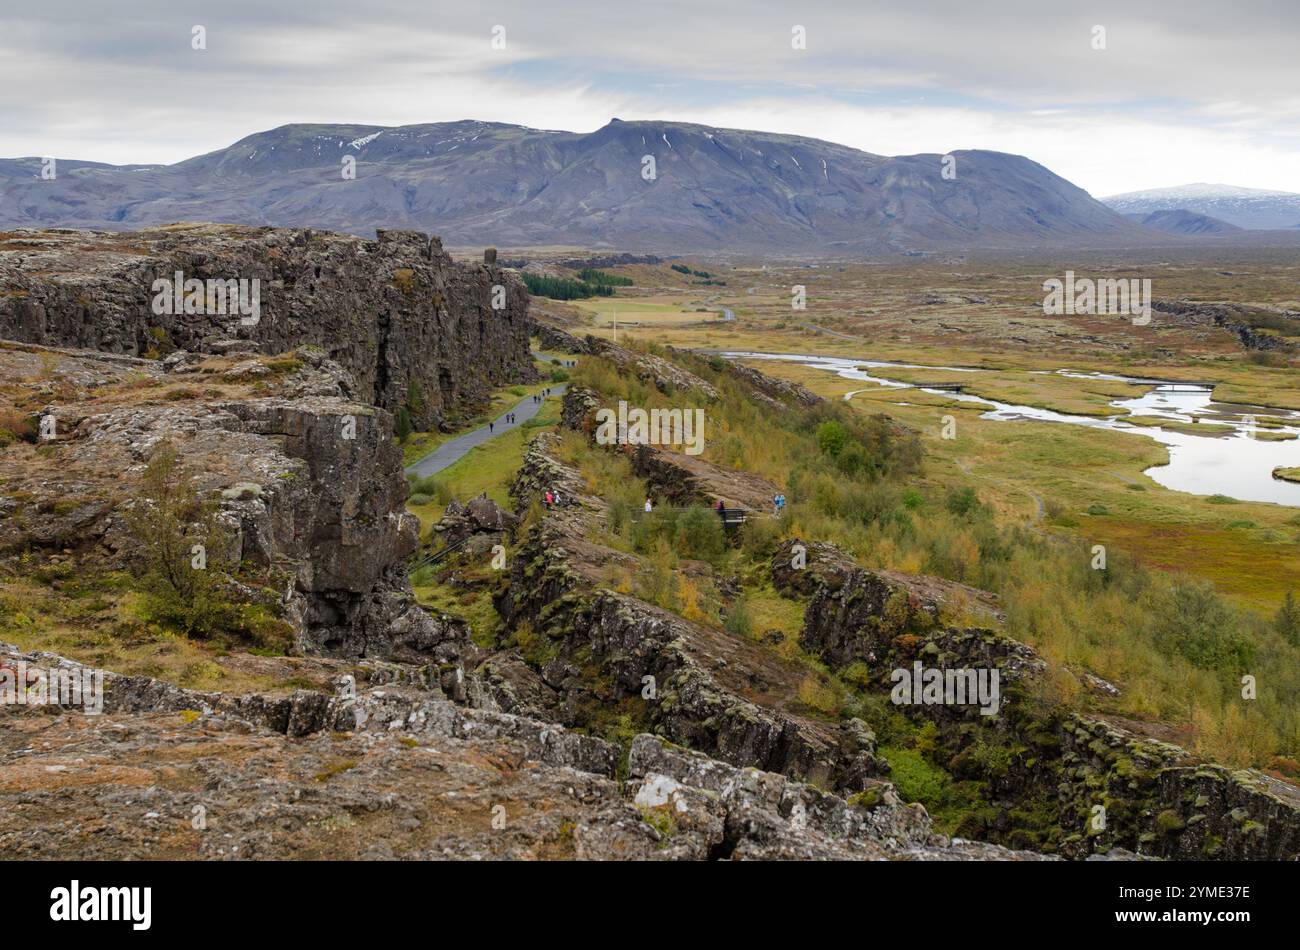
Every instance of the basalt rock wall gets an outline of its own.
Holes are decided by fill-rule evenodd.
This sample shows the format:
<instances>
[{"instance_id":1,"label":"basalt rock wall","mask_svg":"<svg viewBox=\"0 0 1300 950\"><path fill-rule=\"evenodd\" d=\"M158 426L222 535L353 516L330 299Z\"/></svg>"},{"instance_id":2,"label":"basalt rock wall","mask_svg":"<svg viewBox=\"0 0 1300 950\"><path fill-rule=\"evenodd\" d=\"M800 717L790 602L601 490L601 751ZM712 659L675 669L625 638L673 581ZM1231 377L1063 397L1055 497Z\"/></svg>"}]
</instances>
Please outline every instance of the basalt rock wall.
<instances>
[{"instance_id":1,"label":"basalt rock wall","mask_svg":"<svg viewBox=\"0 0 1300 950\"><path fill-rule=\"evenodd\" d=\"M517 278L495 265L454 263L436 238L413 231L380 231L375 241L308 229L249 228L202 225L120 234L67 230L10 232L0 236L0 338L119 354L163 356L177 349L214 354L244 349L273 355L305 345L316 346L353 376L356 398L394 412L406 408L416 429L427 429L485 402L492 388L532 378L527 293ZM222 300L211 282L247 281L242 309ZM189 306L182 286L180 313L172 287L177 276L205 283ZM257 281L257 308L251 306L253 281Z\"/></svg>"},{"instance_id":2,"label":"basalt rock wall","mask_svg":"<svg viewBox=\"0 0 1300 950\"><path fill-rule=\"evenodd\" d=\"M800 645L836 670L859 663L881 692L889 690L894 670L910 670L916 662L929 669L999 671L1000 695L996 713L986 716L973 704L903 702L898 708L909 717L935 726L935 759L957 779L984 783L990 809L971 813L956 833L1013 847L1052 852L1075 858L1119 849L1168 859L1293 860L1300 854L1300 799L1293 787L1254 770L1234 770L1207 763L1182 748L1133 734L1103 718L1075 714L1040 699L1032 685L1050 674L1049 666L1028 647L993 630L948 628L937 622L933 603L871 571L853 567L844 553L827 544L809 546L803 569L792 569L789 541L772 560L773 583L788 596L809 596Z\"/></svg>"}]
</instances>

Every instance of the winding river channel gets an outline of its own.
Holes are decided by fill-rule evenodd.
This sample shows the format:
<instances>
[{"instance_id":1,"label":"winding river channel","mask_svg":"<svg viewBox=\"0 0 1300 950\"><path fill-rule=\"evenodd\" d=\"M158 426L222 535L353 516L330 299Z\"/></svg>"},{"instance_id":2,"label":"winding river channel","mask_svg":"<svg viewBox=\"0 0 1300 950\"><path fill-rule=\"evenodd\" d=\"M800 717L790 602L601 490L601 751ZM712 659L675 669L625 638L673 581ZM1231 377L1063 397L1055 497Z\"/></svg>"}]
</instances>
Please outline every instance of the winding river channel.
<instances>
[{"instance_id":1,"label":"winding river channel","mask_svg":"<svg viewBox=\"0 0 1300 950\"><path fill-rule=\"evenodd\" d=\"M1145 474L1168 489L1203 495L1219 494L1239 499L1300 507L1300 485L1272 478L1274 467L1300 467L1300 440L1270 441L1257 435L1300 433L1300 413L1285 409L1215 402L1211 391L1191 391L1157 380L1098 373L1091 374L1059 370L1058 375L1085 380L1094 379L1127 382L1151 387L1146 393L1135 398L1111 401L1116 415L1099 417L1072 415L1034 407L1011 404L966 393L920 388L925 391L955 400L992 406L980 418L998 421L1032 420L1098 428L1154 439L1168 447L1169 464L1146 469ZM848 380L860 381L887 388L911 389L917 386L888 376L889 369L932 370L945 374L968 374L973 380L985 370L794 354L770 354L732 351L719 354L729 359L785 361L823 370ZM1154 417L1176 423L1211 423L1226 427L1219 436L1197 435L1156 425L1140 426L1124 420L1130 415ZM1254 425L1253 419L1272 419L1277 426L1265 429Z\"/></svg>"}]
</instances>

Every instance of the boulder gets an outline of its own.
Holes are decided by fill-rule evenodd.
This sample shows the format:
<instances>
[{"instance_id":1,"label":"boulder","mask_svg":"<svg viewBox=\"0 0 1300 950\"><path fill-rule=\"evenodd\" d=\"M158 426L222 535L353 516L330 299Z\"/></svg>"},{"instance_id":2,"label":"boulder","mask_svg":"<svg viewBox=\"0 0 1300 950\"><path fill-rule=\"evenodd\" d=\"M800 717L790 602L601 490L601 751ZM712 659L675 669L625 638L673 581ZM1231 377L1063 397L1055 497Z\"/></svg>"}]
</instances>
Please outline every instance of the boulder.
<instances>
[{"instance_id":1,"label":"boulder","mask_svg":"<svg viewBox=\"0 0 1300 950\"><path fill-rule=\"evenodd\" d=\"M473 536L486 535L498 538L513 530L519 519L514 514L502 508L483 493L463 504L454 500L447 505L442 518L433 527L447 545L458 544Z\"/></svg>"}]
</instances>

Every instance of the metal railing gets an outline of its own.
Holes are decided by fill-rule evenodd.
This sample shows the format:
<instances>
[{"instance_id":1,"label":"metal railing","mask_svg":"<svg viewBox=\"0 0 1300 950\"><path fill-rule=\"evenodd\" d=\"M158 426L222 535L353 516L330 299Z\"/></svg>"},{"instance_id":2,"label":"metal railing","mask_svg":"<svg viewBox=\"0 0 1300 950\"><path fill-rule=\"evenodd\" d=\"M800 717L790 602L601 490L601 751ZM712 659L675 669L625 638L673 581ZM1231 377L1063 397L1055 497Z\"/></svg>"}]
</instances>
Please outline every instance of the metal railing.
<instances>
[{"instance_id":1,"label":"metal railing","mask_svg":"<svg viewBox=\"0 0 1300 950\"><path fill-rule=\"evenodd\" d=\"M408 575L422 568L435 566L465 548L475 535L470 534L458 541L447 545L429 554L414 564L408 567Z\"/></svg>"},{"instance_id":2,"label":"metal railing","mask_svg":"<svg viewBox=\"0 0 1300 950\"><path fill-rule=\"evenodd\" d=\"M778 517L777 512L765 509L761 510L733 507L725 507L721 512L716 507L694 506L661 506L654 507L650 513L664 511L683 512L702 509L719 516L725 525L737 525L742 524L751 517ZM641 508L633 511L634 518L641 518L648 513Z\"/></svg>"}]
</instances>

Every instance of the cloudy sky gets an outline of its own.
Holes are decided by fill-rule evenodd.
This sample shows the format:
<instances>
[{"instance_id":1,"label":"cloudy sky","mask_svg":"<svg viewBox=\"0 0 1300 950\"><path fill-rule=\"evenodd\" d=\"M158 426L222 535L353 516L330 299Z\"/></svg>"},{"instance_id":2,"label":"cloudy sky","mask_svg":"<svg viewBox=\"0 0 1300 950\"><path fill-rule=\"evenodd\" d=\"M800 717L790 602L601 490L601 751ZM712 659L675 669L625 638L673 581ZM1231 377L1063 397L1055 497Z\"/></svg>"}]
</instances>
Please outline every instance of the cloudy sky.
<instances>
[{"instance_id":1,"label":"cloudy sky","mask_svg":"<svg viewBox=\"0 0 1300 950\"><path fill-rule=\"evenodd\" d=\"M0 8L0 157L48 156L125 163L172 162L227 145L248 134L295 121L391 125L471 118L577 131L592 131L611 119L665 119L809 135L888 155L982 147L1027 155L1097 195L1202 181L1300 192L1300 3L1295 0L1060 2L1053 0L847 0L837 3L748 0L602 0L598 2L463 0L224 0L207 4L181 0L45 0ZM206 49L191 48L195 25L206 30ZM807 49L791 48L795 26L804 27ZM504 50L491 45L496 27L504 28ZM1104 49L1095 49L1098 26L1104 29Z\"/></svg>"}]
</instances>

